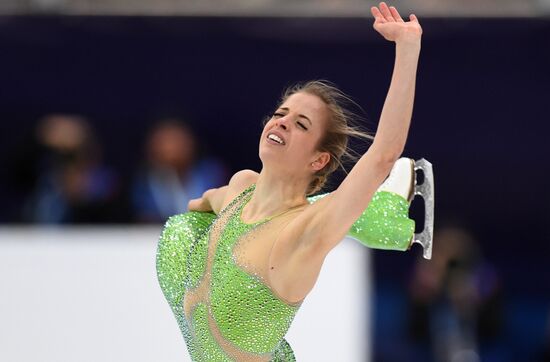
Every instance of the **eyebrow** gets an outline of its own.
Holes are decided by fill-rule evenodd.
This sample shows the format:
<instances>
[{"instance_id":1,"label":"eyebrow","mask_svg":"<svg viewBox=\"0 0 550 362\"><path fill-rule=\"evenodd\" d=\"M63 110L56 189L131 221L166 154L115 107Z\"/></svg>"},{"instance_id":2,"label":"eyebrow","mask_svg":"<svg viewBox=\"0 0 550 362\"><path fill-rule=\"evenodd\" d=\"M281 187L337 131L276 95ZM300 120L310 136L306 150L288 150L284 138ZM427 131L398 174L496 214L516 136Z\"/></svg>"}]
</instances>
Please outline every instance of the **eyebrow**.
<instances>
[{"instance_id":1,"label":"eyebrow","mask_svg":"<svg viewBox=\"0 0 550 362\"><path fill-rule=\"evenodd\" d=\"M299 114L298 116L307 120L310 124L311 125L312 125L312 121L306 116L302 114ZM289 111L289 108L287 107L280 107L279 109L287 111Z\"/></svg>"}]
</instances>

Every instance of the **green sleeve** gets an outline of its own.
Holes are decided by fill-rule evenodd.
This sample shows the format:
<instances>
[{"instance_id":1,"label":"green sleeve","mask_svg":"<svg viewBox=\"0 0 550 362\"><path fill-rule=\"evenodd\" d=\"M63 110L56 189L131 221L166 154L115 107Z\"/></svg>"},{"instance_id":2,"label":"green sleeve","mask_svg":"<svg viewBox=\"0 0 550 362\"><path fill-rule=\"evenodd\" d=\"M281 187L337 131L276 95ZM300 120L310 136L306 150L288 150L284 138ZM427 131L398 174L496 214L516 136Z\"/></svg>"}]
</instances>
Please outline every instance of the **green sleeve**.
<instances>
[{"instance_id":1,"label":"green sleeve","mask_svg":"<svg viewBox=\"0 0 550 362\"><path fill-rule=\"evenodd\" d=\"M359 218L357 219L349 230L347 236L354 238L362 244L370 248L405 251L410 247L411 241L414 235L415 224L414 220L408 218L409 205L406 199L395 193L384 191L377 191L368 206ZM317 195L308 197L308 202L313 203L329 194L327 193Z\"/></svg>"},{"instance_id":2,"label":"green sleeve","mask_svg":"<svg viewBox=\"0 0 550 362\"><path fill-rule=\"evenodd\" d=\"M160 236L157 248L156 262L157 274L161 288L170 305L174 308L181 299L183 292L184 279L187 274L186 270L188 263L188 256L191 248L196 248L196 244L207 231L210 225L217 216L212 212L202 212L192 211L170 217L165 224Z\"/></svg>"}]
</instances>

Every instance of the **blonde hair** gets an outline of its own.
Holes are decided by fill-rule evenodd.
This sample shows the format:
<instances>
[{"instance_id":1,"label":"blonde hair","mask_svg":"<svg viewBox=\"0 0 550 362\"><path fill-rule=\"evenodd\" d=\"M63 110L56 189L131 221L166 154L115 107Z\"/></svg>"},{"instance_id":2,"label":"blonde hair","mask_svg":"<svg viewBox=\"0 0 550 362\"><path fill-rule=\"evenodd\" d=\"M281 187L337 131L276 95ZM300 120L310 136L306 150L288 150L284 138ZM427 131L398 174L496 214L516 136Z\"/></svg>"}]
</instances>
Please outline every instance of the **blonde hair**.
<instances>
[{"instance_id":1,"label":"blonde hair","mask_svg":"<svg viewBox=\"0 0 550 362\"><path fill-rule=\"evenodd\" d=\"M355 164L361 155L348 148L349 137L354 137L372 141L375 137L369 133L360 129L358 125L362 119L348 108L351 103L360 108L352 99L330 82L325 80L313 80L302 83L295 84L285 89L280 100L281 105L293 94L302 92L317 96L326 104L329 111L329 117L324 134L319 141L317 146L317 150L323 152L328 152L330 155L330 160L323 168L315 173L306 191L307 196L312 195L322 190L331 174L339 168L348 173L344 165L348 160Z\"/></svg>"}]
</instances>

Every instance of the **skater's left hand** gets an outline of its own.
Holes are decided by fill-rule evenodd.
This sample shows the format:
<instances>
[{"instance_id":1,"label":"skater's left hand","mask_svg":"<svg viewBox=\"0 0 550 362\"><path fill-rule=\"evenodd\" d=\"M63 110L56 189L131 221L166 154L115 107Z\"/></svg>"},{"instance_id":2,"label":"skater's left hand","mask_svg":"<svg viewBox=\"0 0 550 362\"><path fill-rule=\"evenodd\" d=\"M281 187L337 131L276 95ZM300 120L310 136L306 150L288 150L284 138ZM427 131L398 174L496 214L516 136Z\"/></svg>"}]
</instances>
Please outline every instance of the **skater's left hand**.
<instances>
[{"instance_id":1,"label":"skater's left hand","mask_svg":"<svg viewBox=\"0 0 550 362\"><path fill-rule=\"evenodd\" d=\"M388 7L385 2L380 2L379 8L375 6L371 7L371 12L375 19L373 26L375 30L379 32L386 40L397 42L404 41L420 41L422 29L415 15L413 14L409 15L410 21L406 22L402 19L396 8L392 6Z\"/></svg>"}]
</instances>

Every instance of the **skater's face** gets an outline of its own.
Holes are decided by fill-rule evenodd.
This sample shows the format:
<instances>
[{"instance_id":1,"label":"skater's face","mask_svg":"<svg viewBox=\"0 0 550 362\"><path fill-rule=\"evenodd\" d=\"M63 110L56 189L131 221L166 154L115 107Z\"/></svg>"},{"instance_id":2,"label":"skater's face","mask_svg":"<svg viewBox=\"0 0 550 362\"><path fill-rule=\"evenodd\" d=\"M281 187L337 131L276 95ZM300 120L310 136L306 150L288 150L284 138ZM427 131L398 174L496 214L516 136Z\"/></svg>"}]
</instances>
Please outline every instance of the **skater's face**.
<instances>
[{"instance_id":1,"label":"skater's face","mask_svg":"<svg viewBox=\"0 0 550 362\"><path fill-rule=\"evenodd\" d=\"M329 116L329 111L325 103L317 96L303 92L298 92L287 98L275 111L264 127L259 145L260 157L265 166L267 161L271 167L276 167L288 172L299 173L309 177L328 163L330 157L328 152L318 151L318 145L325 131ZM268 136L273 135L278 136L272 139Z\"/></svg>"}]
</instances>

